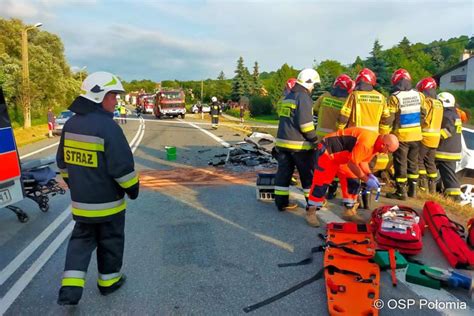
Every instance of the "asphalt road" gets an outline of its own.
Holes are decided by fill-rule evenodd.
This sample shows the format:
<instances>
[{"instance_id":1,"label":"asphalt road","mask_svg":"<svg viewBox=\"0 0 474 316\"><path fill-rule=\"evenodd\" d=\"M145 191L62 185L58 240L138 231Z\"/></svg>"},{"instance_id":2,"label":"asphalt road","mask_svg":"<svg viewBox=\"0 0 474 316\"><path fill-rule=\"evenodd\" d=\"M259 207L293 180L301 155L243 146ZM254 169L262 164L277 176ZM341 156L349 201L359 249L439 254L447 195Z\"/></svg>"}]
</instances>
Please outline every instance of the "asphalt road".
<instances>
[{"instance_id":1,"label":"asphalt road","mask_svg":"<svg viewBox=\"0 0 474 316\"><path fill-rule=\"evenodd\" d=\"M219 315L243 314L243 308L273 295L315 274L322 267L322 255L315 255L312 265L278 269L277 263L297 261L308 256L311 248L320 244L316 234L324 232L324 228L314 229L305 224L303 208L293 212L278 213L273 204L257 201L255 197L255 168L209 167L208 163L215 155L228 153L227 147L243 140L244 132L222 126L217 130L211 130L208 115L204 121L189 114L185 120L157 120L145 115L146 121L131 120L122 127L135 152L135 162L141 176L141 190L139 198L128 203L126 225L126 241L123 271L127 276L127 282L122 289L107 297L100 296L96 284L97 271L95 258L91 263L82 300L77 307L60 307L56 303L64 262L67 242L72 223L68 208L70 203L69 194L52 197L48 213L41 213L35 203L27 199L18 203L30 216L30 220L22 225L9 210L0 209L0 314L11 315ZM399 286L392 288L389 272L382 272L380 292L382 301L413 299L416 305L408 309L383 307L381 315L471 315L474 307L465 290L436 291L404 282L404 271L399 271ZM327 315L325 284L320 280L272 304L252 313L260 315ZM19 150L25 160L55 155L57 138L29 145ZM419 259L434 266L448 267L428 231L424 238L424 250ZM325 221L340 220L342 209L336 204L330 203L321 216ZM424 298L429 302L455 302L461 307L448 310L439 304L432 309L419 305ZM166 160L165 146L177 146L177 159L173 161ZM294 196L302 203L302 195L295 189Z\"/></svg>"}]
</instances>

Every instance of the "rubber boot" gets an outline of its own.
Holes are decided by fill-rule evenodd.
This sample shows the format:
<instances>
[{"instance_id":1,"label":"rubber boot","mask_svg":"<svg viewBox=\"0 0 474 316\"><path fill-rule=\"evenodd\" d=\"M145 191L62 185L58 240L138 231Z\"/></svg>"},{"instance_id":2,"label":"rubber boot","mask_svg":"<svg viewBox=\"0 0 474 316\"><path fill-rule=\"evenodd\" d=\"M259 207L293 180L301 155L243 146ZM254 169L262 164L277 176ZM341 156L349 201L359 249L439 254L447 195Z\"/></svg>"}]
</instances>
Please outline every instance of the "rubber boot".
<instances>
[{"instance_id":1,"label":"rubber boot","mask_svg":"<svg viewBox=\"0 0 474 316\"><path fill-rule=\"evenodd\" d=\"M428 182L428 189L430 194L434 194L436 193L437 183L435 179L430 179Z\"/></svg>"},{"instance_id":2,"label":"rubber boot","mask_svg":"<svg viewBox=\"0 0 474 316\"><path fill-rule=\"evenodd\" d=\"M100 293L104 296L111 294L117 290L125 283L126 279L125 273L124 275L123 273L119 281L115 283L111 286L110 287L106 287L98 286Z\"/></svg>"},{"instance_id":3,"label":"rubber boot","mask_svg":"<svg viewBox=\"0 0 474 316\"><path fill-rule=\"evenodd\" d=\"M59 305L77 305L79 302L82 296L83 291L83 287L73 286L62 286L60 289L58 298L57 303Z\"/></svg>"},{"instance_id":4,"label":"rubber boot","mask_svg":"<svg viewBox=\"0 0 474 316\"><path fill-rule=\"evenodd\" d=\"M418 180L418 186L421 192L429 193L428 192L428 180L426 176L420 176Z\"/></svg>"},{"instance_id":5,"label":"rubber boot","mask_svg":"<svg viewBox=\"0 0 474 316\"><path fill-rule=\"evenodd\" d=\"M397 183L396 186L396 191L394 192L390 192L386 194L386 197L391 199L406 200L407 198L406 183Z\"/></svg>"},{"instance_id":6,"label":"rubber boot","mask_svg":"<svg viewBox=\"0 0 474 316\"><path fill-rule=\"evenodd\" d=\"M408 194L407 192L408 197L415 198L416 198L417 181L411 180L409 180L408 183Z\"/></svg>"},{"instance_id":7,"label":"rubber boot","mask_svg":"<svg viewBox=\"0 0 474 316\"><path fill-rule=\"evenodd\" d=\"M278 207L278 210L282 212L285 211L289 211L296 210L298 208L298 204L295 202L289 202L286 206L280 207Z\"/></svg>"},{"instance_id":8,"label":"rubber boot","mask_svg":"<svg viewBox=\"0 0 474 316\"><path fill-rule=\"evenodd\" d=\"M344 211L342 215L343 219L344 219L347 221L358 223L365 223L364 219L356 213L359 205L359 203L356 203L352 205L348 204L344 205L345 210Z\"/></svg>"},{"instance_id":9,"label":"rubber boot","mask_svg":"<svg viewBox=\"0 0 474 316\"><path fill-rule=\"evenodd\" d=\"M309 225L313 227L320 227L320 222L316 214L316 212L320 210L322 208L314 206L309 206L306 211L306 213L305 217L308 224Z\"/></svg>"}]
</instances>

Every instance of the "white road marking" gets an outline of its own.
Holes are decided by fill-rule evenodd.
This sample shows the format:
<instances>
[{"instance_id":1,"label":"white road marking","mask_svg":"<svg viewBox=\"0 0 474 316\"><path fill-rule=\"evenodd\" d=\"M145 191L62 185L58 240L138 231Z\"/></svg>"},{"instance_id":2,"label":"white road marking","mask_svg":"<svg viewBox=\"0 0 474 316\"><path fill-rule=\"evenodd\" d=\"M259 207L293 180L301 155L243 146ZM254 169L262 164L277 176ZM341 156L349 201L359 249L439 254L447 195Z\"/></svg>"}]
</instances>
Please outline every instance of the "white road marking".
<instances>
[{"instance_id":1,"label":"white road marking","mask_svg":"<svg viewBox=\"0 0 474 316\"><path fill-rule=\"evenodd\" d=\"M0 272L0 286L5 283L18 268L30 257L33 252L37 250L40 245L56 230L65 219L69 217L71 211L71 207L68 207L44 230L24 249Z\"/></svg>"},{"instance_id":2,"label":"white road marking","mask_svg":"<svg viewBox=\"0 0 474 316\"><path fill-rule=\"evenodd\" d=\"M209 122L188 122L182 119L175 119L144 119L145 122L159 123L164 124L189 124L191 123L197 125L205 126L209 126L213 125ZM279 125L261 124L256 124L252 123L252 124L247 123L243 125L245 126L262 128L273 129L277 129ZM219 126L229 126L236 127L241 126L237 122L233 124L225 123L219 123ZM127 118L127 120L139 120L142 118Z\"/></svg>"},{"instance_id":3,"label":"white road marking","mask_svg":"<svg viewBox=\"0 0 474 316\"><path fill-rule=\"evenodd\" d=\"M59 142L56 142L56 143L49 145L40 149L24 155L19 157L22 159L26 158L43 151L48 149L59 145Z\"/></svg>"},{"instance_id":4,"label":"white road marking","mask_svg":"<svg viewBox=\"0 0 474 316\"><path fill-rule=\"evenodd\" d=\"M231 147L231 145L223 140L217 136L206 130L205 130L202 128L193 123L189 122L183 121L180 119L178 119L179 122L187 124L199 130L207 135L219 143L224 147L227 148Z\"/></svg>"},{"instance_id":5,"label":"white road marking","mask_svg":"<svg viewBox=\"0 0 474 316\"><path fill-rule=\"evenodd\" d=\"M135 152L142 140L144 136L145 132L145 120L142 118L139 130L134 138L131 143L131 149L132 153L136 153ZM138 136L138 139L134 145L134 142Z\"/></svg>"},{"instance_id":6,"label":"white road marking","mask_svg":"<svg viewBox=\"0 0 474 316\"><path fill-rule=\"evenodd\" d=\"M0 315L3 315L14 302L21 293L28 285L36 275L68 237L72 230L74 226L74 222L72 220L63 230L43 252L39 257L30 267L10 289L0 301Z\"/></svg>"},{"instance_id":7,"label":"white road marking","mask_svg":"<svg viewBox=\"0 0 474 316\"><path fill-rule=\"evenodd\" d=\"M435 302L436 300L439 302L457 302L461 300L444 289L436 290L411 283L410 283L405 280L406 269L398 269L396 272L398 281L402 283L418 296L425 299L429 302ZM326 223L333 222L347 222L341 218L336 214L328 210L322 210L318 212L319 218ZM467 301L467 310L459 310L437 309L440 313L447 315L473 315L474 311L469 306ZM291 188L291 195L297 197L295 198L305 206L306 202L303 194L295 188Z\"/></svg>"}]
</instances>

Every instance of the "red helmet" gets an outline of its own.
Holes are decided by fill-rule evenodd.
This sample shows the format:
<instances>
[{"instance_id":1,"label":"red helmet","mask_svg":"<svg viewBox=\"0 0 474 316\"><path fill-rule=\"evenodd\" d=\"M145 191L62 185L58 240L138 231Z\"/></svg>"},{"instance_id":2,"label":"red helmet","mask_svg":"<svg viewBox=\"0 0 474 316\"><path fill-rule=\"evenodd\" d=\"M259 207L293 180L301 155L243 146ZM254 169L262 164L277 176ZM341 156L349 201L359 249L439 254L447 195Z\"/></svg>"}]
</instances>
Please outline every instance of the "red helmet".
<instances>
[{"instance_id":1,"label":"red helmet","mask_svg":"<svg viewBox=\"0 0 474 316\"><path fill-rule=\"evenodd\" d=\"M363 81L373 86L375 86L377 77L373 71L367 68L365 68L361 70L357 76L355 82L356 84L360 82L361 81Z\"/></svg>"},{"instance_id":2,"label":"red helmet","mask_svg":"<svg viewBox=\"0 0 474 316\"><path fill-rule=\"evenodd\" d=\"M286 83L285 87L287 88L285 89L291 90L295 85L297 81L297 79L295 78L289 78Z\"/></svg>"},{"instance_id":3,"label":"red helmet","mask_svg":"<svg viewBox=\"0 0 474 316\"><path fill-rule=\"evenodd\" d=\"M396 85L401 79L406 79L411 81L412 79L410 75L407 70L403 69L397 69L393 74L391 80L392 85Z\"/></svg>"},{"instance_id":4,"label":"red helmet","mask_svg":"<svg viewBox=\"0 0 474 316\"><path fill-rule=\"evenodd\" d=\"M351 93L355 86L355 83L348 75L344 74L340 74L335 80L333 84L333 87L339 87L345 90L349 93Z\"/></svg>"},{"instance_id":5,"label":"red helmet","mask_svg":"<svg viewBox=\"0 0 474 316\"><path fill-rule=\"evenodd\" d=\"M417 83L416 87L419 92L423 92L424 90L431 89L435 89L437 88L437 84L435 80L433 78L429 77L428 77L421 80Z\"/></svg>"}]
</instances>

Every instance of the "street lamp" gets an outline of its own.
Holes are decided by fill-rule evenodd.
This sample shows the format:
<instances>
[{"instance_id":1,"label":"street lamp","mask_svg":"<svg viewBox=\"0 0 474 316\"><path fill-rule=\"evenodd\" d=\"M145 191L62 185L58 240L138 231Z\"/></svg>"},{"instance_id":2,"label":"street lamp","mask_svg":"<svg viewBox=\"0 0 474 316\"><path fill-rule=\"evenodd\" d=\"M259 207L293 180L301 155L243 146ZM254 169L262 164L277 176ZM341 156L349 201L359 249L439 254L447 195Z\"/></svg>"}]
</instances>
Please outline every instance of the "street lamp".
<instances>
[{"instance_id":1,"label":"street lamp","mask_svg":"<svg viewBox=\"0 0 474 316\"><path fill-rule=\"evenodd\" d=\"M28 52L28 44L27 31L37 28L42 26L42 23L36 23L34 26L28 27L22 30L21 34L22 38L21 53L22 51L22 62L23 98L24 129L31 127L31 115L30 94L29 75Z\"/></svg>"}]
</instances>

